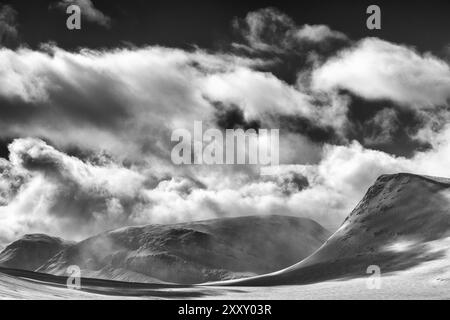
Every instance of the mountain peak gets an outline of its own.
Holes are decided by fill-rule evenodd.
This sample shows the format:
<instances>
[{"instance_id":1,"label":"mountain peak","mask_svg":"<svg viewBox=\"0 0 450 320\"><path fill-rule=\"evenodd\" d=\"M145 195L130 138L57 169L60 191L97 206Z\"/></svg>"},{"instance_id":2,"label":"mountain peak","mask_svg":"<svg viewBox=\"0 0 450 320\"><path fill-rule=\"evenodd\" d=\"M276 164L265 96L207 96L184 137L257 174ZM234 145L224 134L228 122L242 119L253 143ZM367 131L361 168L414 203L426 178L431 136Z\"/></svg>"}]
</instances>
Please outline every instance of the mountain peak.
<instances>
[{"instance_id":1,"label":"mountain peak","mask_svg":"<svg viewBox=\"0 0 450 320\"><path fill-rule=\"evenodd\" d=\"M59 242L63 242L66 241L58 237L55 237L48 235L40 233L34 233L32 234L26 234L19 239L17 240L28 241L44 241Z\"/></svg>"},{"instance_id":2,"label":"mountain peak","mask_svg":"<svg viewBox=\"0 0 450 320\"><path fill-rule=\"evenodd\" d=\"M425 180L429 182L447 185L450 185L450 178L439 177L424 175L415 174L406 172L399 172L401 173L390 174L386 174L379 176L375 183L375 184L380 183L385 183L389 181L395 180L408 179L420 179Z\"/></svg>"}]
</instances>

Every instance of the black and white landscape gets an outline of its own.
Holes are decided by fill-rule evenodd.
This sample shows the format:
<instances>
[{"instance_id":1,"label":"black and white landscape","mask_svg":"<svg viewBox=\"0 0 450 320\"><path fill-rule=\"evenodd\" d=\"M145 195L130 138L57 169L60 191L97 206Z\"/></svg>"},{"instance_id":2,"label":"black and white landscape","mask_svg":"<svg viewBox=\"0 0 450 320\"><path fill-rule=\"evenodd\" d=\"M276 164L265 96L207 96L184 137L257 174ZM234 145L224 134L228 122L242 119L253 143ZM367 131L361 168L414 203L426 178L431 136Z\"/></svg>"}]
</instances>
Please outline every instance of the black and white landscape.
<instances>
[{"instance_id":1,"label":"black and white landscape","mask_svg":"<svg viewBox=\"0 0 450 320\"><path fill-rule=\"evenodd\" d=\"M442 1L404 1L371 3L363 1L295 2L171 1L41 0L34 1L0 0L0 299L450 299L450 42L448 38L450 3ZM232 149L228 134L244 133L244 145L233 139ZM262 150L271 150L265 162Z\"/></svg>"}]
</instances>

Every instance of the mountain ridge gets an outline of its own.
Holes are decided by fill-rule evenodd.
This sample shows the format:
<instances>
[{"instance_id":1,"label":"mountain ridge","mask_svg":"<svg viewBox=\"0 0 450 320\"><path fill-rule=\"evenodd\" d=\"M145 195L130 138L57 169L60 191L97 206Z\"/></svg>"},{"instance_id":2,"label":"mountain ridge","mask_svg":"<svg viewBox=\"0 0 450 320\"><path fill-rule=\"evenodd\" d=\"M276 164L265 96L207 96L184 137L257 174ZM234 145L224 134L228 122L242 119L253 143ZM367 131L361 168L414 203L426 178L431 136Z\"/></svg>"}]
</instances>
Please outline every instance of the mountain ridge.
<instances>
[{"instance_id":1,"label":"mountain ridge","mask_svg":"<svg viewBox=\"0 0 450 320\"><path fill-rule=\"evenodd\" d=\"M35 234L27 234L5 247L0 254L0 265L12 268L17 268L25 270L34 271L50 258L65 248L73 244L74 243L62 239L58 237L54 237L40 233Z\"/></svg>"},{"instance_id":2,"label":"mountain ridge","mask_svg":"<svg viewBox=\"0 0 450 320\"><path fill-rule=\"evenodd\" d=\"M268 216L252 216L206 220L168 225L152 225L124 227L102 233L66 247L56 253L34 269L28 268L29 270L58 275L65 275L68 265L79 265L84 277L102 278L112 280L154 283L166 282L193 283L243 277L274 271L282 267L286 267L313 252L328 238L331 233L311 219L286 216L272 215ZM20 268L20 264L14 264L13 267Z\"/></svg>"},{"instance_id":3,"label":"mountain ridge","mask_svg":"<svg viewBox=\"0 0 450 320\"><path fill-rule=\"evenodd\" d=\"M427 244L433 241L438 241L450 236L450 180L445 178L432 177L406 173L380 176L368 190L363 198L345 220L341 226L324 244L308 257L292 266L273 273L241 280L224 282L223 285L259 285L304 284L334 279L367 276L367 267L374 265L379 266L384 273L405 270L433 260L441 259L445 254L444 252L431 252Z\"/></svg>"}]
</instances>

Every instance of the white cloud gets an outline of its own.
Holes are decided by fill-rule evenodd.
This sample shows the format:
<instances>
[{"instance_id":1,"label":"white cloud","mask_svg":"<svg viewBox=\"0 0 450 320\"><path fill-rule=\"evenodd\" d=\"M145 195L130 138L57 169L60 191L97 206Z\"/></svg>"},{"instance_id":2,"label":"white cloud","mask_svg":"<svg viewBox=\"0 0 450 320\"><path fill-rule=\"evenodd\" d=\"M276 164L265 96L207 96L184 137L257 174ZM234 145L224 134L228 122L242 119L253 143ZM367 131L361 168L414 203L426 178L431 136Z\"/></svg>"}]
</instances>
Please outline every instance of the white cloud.
<instances>
[{"instance_id":1,"label":"white cloud","mask_svg":"<svg viewBox=\"0 0 450 320\"><path fill-rule=\"evenodd\" d=\"M450 65L429 53L422 55L411 48L374 38L370 38L359 41L354 47L340 52L337 56L327 61L312 73L313 89L328 91L335 89L346 89L368 100L387 99L402 105L418 108L432 107L438 105L447 105L450 97Z\"/></svg>"},{"instance_id":2,"label":"white cloud","mask_svg":"<svg viewBox=\"0 0 450 320\"><path fill-rule=\"evenodd\" d=\"M292 33L294 37L299 40L304 40L314 42L320 42L324 41L328 39L333 39L348 40L347 36L340 32L332 30L326 25L309 25L307 24L299 28Z\"/></svg>"},{"instance_id":3,"label":"white cloud","mask_svg":"<svg viewBox=\"0 0 450 320\"><path fill-rule=\"evenodd\" d=\"M359 202L366 191L380 175L401 172L450 177L450 169L447 162L450 156L450 126L432 139L432 149L417 153L411 158L398 157L379 151L366 149L357 142L344 146L326 145L322 151L321 159L317 164L281 166L277 175L261 177L247 170L239 171L228 170L224 167L199 167L190 171L191 177L182 172L178 176L174 170L171 176L158 176L154 168L143 166L124 167L113 162L94 164L67 155L37 139L19 139L12 142L10 161L1 160L4 174L0 175L0 186L8 187L14 181L16 191L0 206L0 230L4 241L10 241L25 233L36 232L45 232L73 239L79 239L104 230L127 225L155 223L168 223L233 216L280 214L309 217L330 228L336 228Z\"/></svg>"},{"instance_id":4,"label":"white cloud","mask_svg":"<svg viewBox=\"0 0 450 320\"><path fill-rule=\"evenodd\" d=\"M214 74L204 79L205 94L212 99L243 106L246 116L253 118L259 118L264 117L264 114L299 114L315 120L319 120L319 116L317 115L308 95L297 90L296 88L285 83L270 73L257 73L247 68L238 68L230 72Z\"/></svg>"},{"instance_id":5,"label":"white cloud","mask_svg":"<svg viewBox=\"0 0 450 320\"><path fill-rule=\"evenodd\" d=\"M10 162L2 160L3 166L19 172L28 178L20 182L18 192L0 207L0 232L6 240L10 241L25 233L36 232L49 233L73 239L80 239L101 231L125 225L156 223L170 223L227 216L240 216L252 214L293 213L291 208L286 208L284 203L286 196L299 191L298 178L289 172L265 181L258 181L246 172L230 173L224 177L220 169L216 171L205 170L197 175L205 184L185 176L174 176L167 178L158 178L146 169L141 167L125 168L112 162L101 165L96 165L65 154L48 145L40 139L16 139L10 146ZM1 184L13 179L3 174L0 178Z\"/></svg>"},{"instance_id":6,"label":"white cloud","mask_svg":"<svg viewBox=\"0 0 450 320\"><path fill-rule=\"evenodd\" d=\"M65 154L37 139L17 139L9 146L10 152L10 161L3 165L10 167L9 173L15 171L27 179L16 180L17 190L15 197L10 197L0 210L2 229L7 228L14 234L32 231L56 233L72 237L78 237L110 227L117 227L127 220L127 211L138 201L139 193L146 179L143 175L135 171L111 163L97 166ZM0 176L2 182L13 180L10 174ZM118 208L122 208L119 216L117 214Z\"/></svg>"},{"instance_id":7,"label":"white cloud","mask_svg":"<svg viewBox=\"0 0 450 320\"><path fill-rule=\"evenodd\" d=\"M320 126L331 126L339 129L346 120L346 101L330 96L325 107L317 108L313 103L313 98L298 87L289 85L270 73L258 72L252 67L260 62L231 55L210 54L200 50L189 52L183 50L158 47L148 47L140 49L121 49L106 51L84 50L77 52L69 52L48 44L38 51L22 48L14 50L0 49L0 59L4 62L0 66L0 97L4 106L0 109L0 123L3 129L2 136L37 136L47 139L58 146L65 148L74 146L98 151L99 148L127 157L141 158L150 154L157 158L168 159L170 155L169 147L171 131L176 128L191 128L194 120L201 120L213 127L217 111L210 101L218 101L224 104L232 103L238 106L248 120L261 120L269 125L277 115L296 115L306 118Z\"/></svg>"},{"instance_id":8,"label":"white cloud","mask_svg":"<svg viewBox=\"0 0 450 320\"><path fill-rule=\"evenodd\" d=\"M422 55L411 49L376 39L366 39L314 69L311 76L314 91L310 87L310 70L300 70L298 85L290 85L268 72L256 71L263 62L233 55L157 47L69 52L50 44L39 50L21 48L17 50L0 49L0 138L18 137L10 146L10 160L0 159L0 243L12 240L25 233L42 232L77 239L111 228L135 224L176 222L228 216L259 214L285 214L310 217L329 227L339 225L379 175L404 171L433 175L450 176L450 129L443 124L433 126L434 116L419 135L432 143L432 149L417 153L409 159L365 148L355 141L342 146L315 144L303 135L293 132L281 133L281 160L296 165L282 166L278 175L260 178L257 167L221 166L173 166L170 159L172 129L185 128L191 131L194 120L202 120L208 126L216 126L216 103L238 106L246 120L257 120L269 128L282 125L276 117L303 118L320 127L330 126L343 135L347 124L348 97L339 94L336 89L347 89L367 99L389 99L404 105L427 107L448 103L448 64L428 54ZM287 17L268 10L250 14L247 18L249 43L257 50L284 49L299 41L320 42L324 39L346 39L326 26L297 26ZM385 132L390 128L395 115L390 111L382 111L371 121ZM276 39L261 37L268 20L276 23L273 35L283 34L277 46L273 46ZM74 156L73 148L96 156L104 150L112 158L95 161L86 156ZM445 108L440 119L449 119Z\"/></svg>"}]
</instances>

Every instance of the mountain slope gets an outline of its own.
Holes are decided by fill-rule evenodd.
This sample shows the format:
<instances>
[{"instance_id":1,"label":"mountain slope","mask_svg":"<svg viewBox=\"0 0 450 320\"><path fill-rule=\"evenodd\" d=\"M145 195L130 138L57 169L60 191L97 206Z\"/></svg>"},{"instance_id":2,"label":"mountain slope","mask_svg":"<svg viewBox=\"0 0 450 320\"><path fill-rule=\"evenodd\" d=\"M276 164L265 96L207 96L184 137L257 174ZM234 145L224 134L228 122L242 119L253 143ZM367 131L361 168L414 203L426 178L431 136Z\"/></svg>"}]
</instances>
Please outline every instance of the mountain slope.
<instances>
[{"instance_id":1,"label":"mountain slope","mask_svg":"<svg viewBox=\"0 0 450 320\"><path fill-rule=\"evenodd\" d=\"M281 271L266 275L227 283L237 285L265 285L311 283L331 279L367 276L367 268L372 265L378 266L383 273L408 269L425 262L444 258L446 254L445 250L429 250L429 243L441 241L450 236L450 180L408 174L382 175L369 190L363 199L348 217L338 231L330 237L322 247L309 257L298 263Z\"/></svg>"},{"instance_id":2,"label":"mountain slope","mask_svg":"<svg viewBox=\"0 0 450 320\"><path fill-rule=\"evenodd\" d=\"M84 276L130 281L151 282L156 278L164 281L180 283L195 283L236 278L271 272L290 265L314 252L329 237L329 232L310 219L281 216L269 216L265 217L249 217L231 218L170 225L152 225L141 227L128 227L104 233L81 242L62 251L41 267L38 271L62 276L69 265L77 265L82 268Z\"/></svg>"},{"instance_id":3,"label":"mountain slope","mask_svg":"<svg viewBox=\"0 0 450 320\"><path fill-rule=\"evenodd\" d=\"M68 247L72 244L59 238L49 236L42 234L30 234L23 237L7 246L0 254L0 266L11 268L17 268L25 270L34 271L63 249Z\"/></svg>"}]
</instances>

